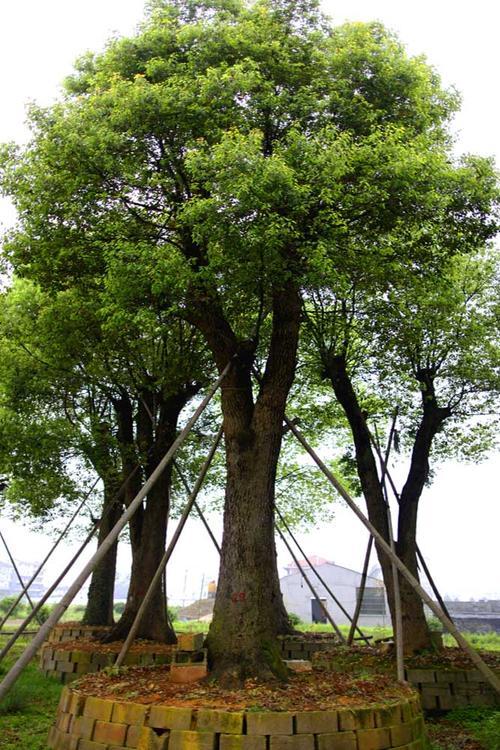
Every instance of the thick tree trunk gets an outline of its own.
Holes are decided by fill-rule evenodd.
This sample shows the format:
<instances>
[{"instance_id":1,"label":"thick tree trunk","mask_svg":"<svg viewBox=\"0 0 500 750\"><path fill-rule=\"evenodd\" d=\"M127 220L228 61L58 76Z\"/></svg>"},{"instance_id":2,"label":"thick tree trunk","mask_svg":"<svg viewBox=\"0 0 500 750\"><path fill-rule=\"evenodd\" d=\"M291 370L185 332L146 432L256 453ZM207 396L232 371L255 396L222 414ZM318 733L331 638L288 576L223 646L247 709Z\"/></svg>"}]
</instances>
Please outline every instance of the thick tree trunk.
<instances>
[{"instance_id":1,"label":"thick tree trunk","mask_svg":"<svg viewBox=\"0 0 500 750\"><path fill-rule=\"evenodd\" d=\"M253 349L237 340L219 308L203 305L194 320L204 335L220 370L237 354L233 367L222 385L222 399L227 471L222 548L219 578L213 618L208 637L209 657L214 677L225 684L237 684L249 677L287 676L280 657L277 639L279 633L292 632L283 603L278 577L274 529L274 487L283 431L283 420L288 393L294 378L300 316L300 301L297 291L290 285L275 291L273 301L273 326L266 368L255 404L253 399L251 374L253 359Z\"/></svg>"},{"instance_id":2,"label":"thick tree trunk","mask_svg":"<svg viewBox=\"0 0 500 750\"><path fill-rule=\"evenodd\" d=\"M87 604L83 620L84 624L98 626L112 626L114 622L113 612L116 565L118 542L115 542L103 559L94 570L89 588ZM100 546L122 514L122 502L115 497L117 488L114 484L109 488L105 490L105 498L102 509L102 518L98 534L98 547Z\"/></svg>"},{"instance_id":3,"label":"thick tree trunk","mask_svg":"<svg viewBox=\"0 0 500 750\"><path fill-rule=\"evenodd\" d=\"M146 592L164 554L170 503L171 470L168 466L149 494L147 500L134 516L129 525L132 554L132 570L126 604L121 617L106 640L122 640L127 636ZM146 477L151 474L175 438L178 417L189 396L188 392L180 392L162 401L159 410L158 425L153 430L152 416L154 408L148 393L144 393L138 405L137 428L137 447L142 454L148 456L146 463ZM167 617L166 591L162 584L155 592L140 624L136 637L167 643L176 643L176 637ZM134 434L131 402L125 399L124 403L117 404L121 426L120 433L125 477L129 474L138 460L138 453L134 444ZM139 490L142 478L138 472L126 488L127 505Z\"/></svg>"},{"instance_id":4,"label":"thick tree trunk","mask_svg":"<svg viewBox=\"0 0 500 750\"><path fill-rule=\"evenodd\" d=\"M227 474L224 520L224 529L219 578L213 620L209 635L210 658L217 675L224 676L225 682L238 681L249 675L268 676L272 673L283 674L276 642L276 635L291 628L283 606L277 571L274 531L274 484L281 437L281 420L276 420L274 431L271 425L255 434L248 445L242 445L237 436L228 437L226 442Z\"/></svg>"},{"instance_id":5,"label":"thick tree trunk","mask_svg":"<svg viewBox=\"0 0 500 750\"><path fill-rule=\"evenodd\" d=\"M377 470L377 466L365 417L359 404L346 367L346 362L344 356L334 356L324 362L336 396L343 409L350 426L354 441L358 474L367 506L369 520L388 542L388 526L386 504ZM401 576L399 576L403 625L403 641L405 653L410 654L432 646L431 637L425 616L423 604L420 598ZM418 580L418 570L416 560L416 512L420 494L410 502L402 499L398 519L398 540L396 551ZM392 567L388 557L376 546L385 584L393 623L395 622L395 609Z\"/></svg>"}]
</instances>

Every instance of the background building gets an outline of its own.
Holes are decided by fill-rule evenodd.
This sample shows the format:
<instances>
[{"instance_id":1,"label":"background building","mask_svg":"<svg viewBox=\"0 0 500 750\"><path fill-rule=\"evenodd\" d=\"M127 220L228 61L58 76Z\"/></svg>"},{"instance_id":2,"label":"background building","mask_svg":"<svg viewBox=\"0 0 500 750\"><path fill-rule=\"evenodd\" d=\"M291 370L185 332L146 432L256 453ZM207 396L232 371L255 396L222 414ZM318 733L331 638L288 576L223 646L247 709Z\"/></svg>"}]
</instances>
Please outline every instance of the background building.
<instances>
[{"instance_id":1,"label":"background building","mask_svg":"<svg viewBox=\"0 0 500 750\"><path fill-rule=\"evenodd\" d=\"M287 612L296 614L305 622L327 622L324 613L308 587L298 567L294 563L287 566L287 574L279 580ZM361 580L361 574L314 555L309 558L311 564L318 572L349 614L353 614L356 605L357 595ZM391 620L383 580L368 575L362 604L359 622L360 626L391 626ZM319 581L307 562L303 560L298 563L310 580L319 597L323 602L336 624L349 624L348 618L333 601L324 586Z\"/></svg>"}]
</instances>

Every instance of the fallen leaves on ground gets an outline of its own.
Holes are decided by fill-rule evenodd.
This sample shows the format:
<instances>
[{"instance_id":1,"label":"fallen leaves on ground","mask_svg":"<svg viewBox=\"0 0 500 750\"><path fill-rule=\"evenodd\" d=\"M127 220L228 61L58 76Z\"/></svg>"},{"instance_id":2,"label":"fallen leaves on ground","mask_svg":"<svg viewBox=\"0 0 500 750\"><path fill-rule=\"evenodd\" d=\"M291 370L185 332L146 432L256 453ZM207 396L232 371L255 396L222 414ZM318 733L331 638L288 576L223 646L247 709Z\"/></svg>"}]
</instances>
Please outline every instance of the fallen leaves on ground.
<instances>
[{"instance_id":1,"label":"fallen leaves on ground","mask_svg":"<svg viewBox=\"0 0 500 750\"><path fill-rule=\"evenodd\" d=\"M101 673L85 676L74 687L83 694L116 700L132 700L141 704L163 703L173 706L220 708L227 710L240 710L252 708L275 711L298 710L325 710L343 707L347 708L377 704L387 704L410 696L414 693L409 687L397 683L389 675L372 675L364 677L356 677L319 668L312 672L291 675L288 682L247 680L241 689L224 689L206 679L190 684L178 684L170 682L168 667L131 667L119 670L117 674Z\"/></svg>"}]
</instances>

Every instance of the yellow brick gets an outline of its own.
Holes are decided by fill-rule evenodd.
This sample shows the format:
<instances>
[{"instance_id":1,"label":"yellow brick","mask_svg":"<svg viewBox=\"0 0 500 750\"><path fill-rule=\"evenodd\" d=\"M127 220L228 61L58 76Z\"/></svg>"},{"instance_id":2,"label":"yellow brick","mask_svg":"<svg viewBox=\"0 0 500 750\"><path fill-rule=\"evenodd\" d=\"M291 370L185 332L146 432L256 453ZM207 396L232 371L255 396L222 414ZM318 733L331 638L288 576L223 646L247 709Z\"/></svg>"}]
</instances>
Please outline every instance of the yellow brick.
<instances>
[{"instance_id":1,"label":"yellow brick","mask_svg":"<svg viewBox=\"0 0 500 750\"><path fill-rule=\"evenodd\" d=\"M68 687L64 687L62 691L58 707L62 712L67 712L70 700L71 700L71 691Z\"/></svg>"},{"instance_id":2,"label":"yellow brick","mask_svg":"<svg viewBox=\"0 0 500 750\"><path fill-rule=\"evenodd\" d=\"M396 705L379 708L374 711L375 723L375 727L382 727L395 726L401 722L401 703Z\"/></svg>"},{"instance_id":3,"label":"yellow brick","mask_svg":"<svg viewBox=\"0 0 500 750\"><path fill-rule=\"evenodd\" d=\"M204 639L205 637L203 633L179 633L177 636L177 642L178 650L187 651L196 651L200 650L203 646Z\"/></svg>"},{"instance_id":4,"label":"yellow brick","mask_svg":"<svg viewBox=\"0 0 500 750\"><path fill-rule=\"evenodd\" d=\"M233 712L204 709L199 709L196 713L196 731L209 731L226 734L242 734L243 730L243 720L244 714L241 712Z\"/></svg>"},{"instance_id":5,"label":"yellow brick","mask_svg":"<svg viewBox=\"0 0 500 750\"><path fill-rule=\"evenodd\" d=\"M379 728L375 729L361 730L357 731L358 750L385 750L391 747L390 731L386 728Z\"/></svg>"},{"instance_id":6,"label":"yellow brick","mask_svg":"<svg viewBox=\"0 0 500 750\"><path fill-rule=\"evenodd\" d=\"M314 734L301 734L299 735L278 735L270 737L270 750L314 750Z\"/></svg>"},{"instance_id":7,"label":"yellow brick","mask_svg":"<svg viewBox=\"0 0 500 750\"><path fill-rule=\"evenodd\" d=\"M308 711L304 712L300 712L296 714L296 734L311 733L315 734L336 732L338 729L338 717L336 711Z\"/></svg>"},{"instance_id":8,"label":"yellow brick","mask_svg":"<svg viewBox=\"0 0 500 750\"><path fill-rule=\"evenodd\" d=\"M111 721L117 723L121 723L131 725L141 725L145 723L147 712L147 707L141 704L127 703L114 703L113 706Z\"/></svg>"},{"instance_id":9,"label":"yellow brick","mask_svg":"<svg viewBox=\"0 0 500 750\"><path fill-rule=\"evenodd\" d=\"M173 730L170 734L169 744L168 746L169 750L215 750L216 744L216 733L177 730Z\"/></svg>"},{"instance_id":10,"label":"yellow brick","mask_svg":"<svg viewBox=\"0 0 500 750\"><path fill-rule=\"evenodd\" d=\"M320 734L317 734L318 750L357 750L356 734L352 731Z\"/></svg>"},{"instance_id":11,"label":"yellow brick","mask_svg":"<svg viewBox=\"0 0 500 750\"><path fill-rule=\"evenodd\" d=\"M188 708L179 708L153 705L151 708L148 720L147 725L154 728L164 729L189 730L191 726L192 713L192 709Z\"/></svg>"},{"instance_id":12,"label":"yellow brick","mask_svg":"<svg viewBox=\"0 0 500 750\"><path fill-rule=\"evenodd\" d=\"M93 697L88 697L85 703L83 714L84 716L88 716L103 721L110 721L113 707L113 701L108 701Z\"/></svg>"},{"instance_id":13,"label":"yellow brick","mask_svg":"<svg viewBox=\"0 0 500 750\"><path fill-rule=\"evenodd\" d=\"M73 714L74 716L78 716L82 714L85 703L85 697L76 691L71 691L71 697L68 708L69 713Z\"/></svg>"},{"instance_id":14,"label":"yellow brick","mask_svg":"<svg viewBox=\"0 0 500 750\"><path fill-rule=\"evenodd\" d=\"M351 710L339 710L338 713L339 728L341 731L354 730L357 726L356 722L355 713Z\"/></svg>"},{"instance_id":15,"label":"yellow brick","mask_svg":"<svg viewBox=\"0 0 500 750\"><path fill-rule=\"evenodd\" d=\"M398 747L410 742L414 739L412 726L410 723L393 726L389 728L391 740L391 745L394 747Z\"/></svg>"},{"instance_id":16,"label":"yellow brick","mask_svg":"<svg viewBox=\"0 0 500 750\"><path fill-rule=\"evenodd\" d=\"M126 739L126 748L137 748L139 743L142 728L138 725L133 725L128 727Z\"/></svg>"},{"instance_id":17,"label":"yellow brick","mask_svg":"<svg viewBox=\"0 0 500 750\"><path fill-rule=\"evenodd\" d=\"M251 735L255 734L260 735L289 735L293 734L293 718L292 714L284 712L254 712L246 714L247 726L247 734Z\"/></svg>"},{"instance_id":18,"label":"yellow brick","mask_svg":"<svg viewBox=\"0 0 500 750\"><path fill-rule=\"evenodd\" d=\"M263 735L243 735L229 734L231 735L220 734L220 750L266 750L266 737Z\"/></svg>"},{"instance_id":19,"label":"yellow brick","mask_svg":"<svg viewBox=\"0 0 500 750\"><path fill-rule=\"evenodd\" d=\"M94 731L93 740L105 744L124 745L127 731L127 725L110 722L106 722L97 720Z\"/></svg>"},{"instance_id":20,"label":"yellow brick","mask_svg":"<svg viewBox=\"0 0 500 750\"><path fill-rule=\"evenodd\" d=\"M162 735L157 735L154 730L147 727L142 727L137 748L137 750L166 750L169 746L169 737L170 733L167 731Z\"/></svg>"}]
</instances>

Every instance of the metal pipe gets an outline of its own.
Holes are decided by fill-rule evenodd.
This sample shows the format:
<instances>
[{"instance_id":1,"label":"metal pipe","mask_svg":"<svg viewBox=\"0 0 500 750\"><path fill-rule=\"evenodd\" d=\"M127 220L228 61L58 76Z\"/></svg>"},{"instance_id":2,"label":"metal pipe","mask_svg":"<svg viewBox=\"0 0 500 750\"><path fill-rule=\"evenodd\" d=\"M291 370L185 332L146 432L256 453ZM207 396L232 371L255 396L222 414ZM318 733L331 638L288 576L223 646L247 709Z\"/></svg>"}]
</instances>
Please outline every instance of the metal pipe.
<instances>
[{"instance_id":1,"label":"metal pipe","mask_svg":"<svg viewBox=\"0 0 500 750\"><path fill-rule=\"evenodd\" d=\"M1 531L0 532L0 539L5 547L6 551L19 583L22 591L24 589L25 585L19 571L14 559L12 555L5 539ZM25 595L30 607L33 612L35 608L34 605L27 591L26 590ZM41 624L40 620L37 617L37 621Z\"/></svg>"},{"instance_id":2,"label":"metal pipe","mask_svg":"<svg viewBox=\"0 0 500 750\"><path fill-rule=\"evenodd\" d=\"M200 519L204 525L215 547L220 555L221 553L221 548L210 527L206 519L204 514L196 501L194 503L194 507ZM173 463L174 467L177 472L186 491L190 496L192 493L186 480L177 463L174 459Z\"/></svg>"}]
</instances>

